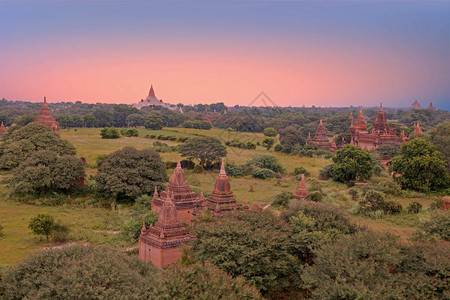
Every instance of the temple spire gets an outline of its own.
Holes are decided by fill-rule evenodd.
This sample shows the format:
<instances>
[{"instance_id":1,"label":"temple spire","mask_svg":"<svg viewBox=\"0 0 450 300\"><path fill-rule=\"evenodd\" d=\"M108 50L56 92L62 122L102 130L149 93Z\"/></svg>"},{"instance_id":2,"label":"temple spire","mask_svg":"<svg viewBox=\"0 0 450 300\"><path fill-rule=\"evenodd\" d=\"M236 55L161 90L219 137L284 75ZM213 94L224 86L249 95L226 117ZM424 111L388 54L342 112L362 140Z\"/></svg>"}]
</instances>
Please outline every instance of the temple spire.
<instances>
[{"instance_id":1,"label":"temple spire","mask_svg":"<svg viewBox=\"0 0 450 300\"><path fill-rule=\"evenodd\" d=\"M224 160L222 157L222 161L220 171L219 176L221 175L226 176L225 166L224 164Z\"/></svg>"},{"instance_id":2,"label":"temple spire","mask_svg":"<svg viewBox=\"0 0 450 300\"><path fill-rule=\"evenodd\" d=\"M155 184L154 195L153 193L153 198L157 198L158 196L157 186Z\"/></svg>"},{"instance_id":3,"label":"temple spire","mask_svg":"<svg viewBox=\"0 0 450 300\"><path fill-rule=\"evenodd\" d=\"M155 94L152 84L149 92L149 97L156 97Z\"/></svg>"},{"instance_id":4,"label":"temple spire","mask_svg":"<svg viewBox=\"0 0 450 300\"><path fill-rule=\"evenodd\" d=\"M301 181L300 181L298 189L295 195L294 196L295 199L299 200L303 199L307 196L308 192L306 189L306 184L304 176L304 174L302 174Z\"/></svg>"},{"instance_id":5,"label":"temple spire","mask_svg":"<svg viewBox=\"0 0 450 300\"><path fill-rule=\"evenodd\" d=\"M46 104L47 103L46 98L44 95L44 103Z\"/></svg>"},{"instance_id":6,"label":"temple spire","mask_svg":"<svg viewBox=\"0 0 450 300\"><path fill-rule=\"evenodd\" d=\"M146 221L143 221L143 225L141 231L141 233L146 231L145 222Z\"/></svg>"},{"instance_id":7,"label":"temple spire","mask_svg":"<svg viewBox=\"0 0 450 300\"><path fill-rule=\"evenodd\" d=\"M180 156L179 154L177 164L177 168L181 168L181 165Z\"/></svg>"}]
</instances>

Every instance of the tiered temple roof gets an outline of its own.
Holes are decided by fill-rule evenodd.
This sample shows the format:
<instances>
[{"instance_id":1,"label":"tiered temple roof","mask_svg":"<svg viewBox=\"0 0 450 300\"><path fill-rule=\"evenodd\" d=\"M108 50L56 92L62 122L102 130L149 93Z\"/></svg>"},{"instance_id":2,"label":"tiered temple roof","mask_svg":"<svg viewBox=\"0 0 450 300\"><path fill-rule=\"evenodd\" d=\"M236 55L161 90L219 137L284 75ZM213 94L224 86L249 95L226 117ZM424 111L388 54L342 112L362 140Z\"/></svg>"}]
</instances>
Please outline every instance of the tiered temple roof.
<instances>
[{"instance_id":1,"label":"tiered temple roof","mask_svg":"<svg viewBox=\"0 0 450 300\"><path fill-rule=\"evenodd\" d=\"M224 161L222 160L221 168L219 175L216 180L214 188L206 202L206 208L210 211L215 215L231 212L238 210L245 209L245 207L240 204L236 203L236 201L231 190L230 183L224 167Z\"/></svg>"},{"instance_id":2,"label":"tiered temple roof","mask_svg":"<svg viewBox=\"0 0 450 300\"><path fill-rule=\"evenodd\" d=\"M414 135L418 135L423 133L423 132L419 124L419 122L416 122L418 123L414 125Z\"/></svg>"},{"instance_id":3,"label":"tiered temple roof","mask_svg":"<svg viewBox=\"0 0 450 300\"><path fill-rule=\"evenodd\" d=\"M44 102L41 108L39 115L35 121L37 123L39 123L47 126L53 131L58 131L59 129L59 123L53 118L49 109L46 101L46 97L44 97Z\"/></svg>"},{"instance_id":4,"label":"tiered temple roof","mask_svg":"<svg viewBox=\"0 0 450 300\"><path fill-rule=\"evenodd\" d=\"M192 216L191 214L195 208L201 206L201 202L197 194L191 189L186 180L186 177L183 171L181 166L180 159L178 159L177 165L171 177L168 185L164 191L161 191L159 196L156 187L152 202L152 210L158 212L167 200L170 194L173 199L174 204L180 215L180 219L189 223L191 222Z\"/></svg>"},{"instance_id":5,"label":"tiered temple roof","mask_svg":"<svg viewBox=\"0 0 450 300\"><path fill-rule=\"evenodd\" d=\"M295 195L294 196L295 199L300 200L304 199L308 194L308 192L306 189L306 184L304 176L304 174L302 174L302 177L297 191Z\"/></svg>"},{"instance_id":6,"label":"tiered temple roof","mask_svg":"<svg viewBox=\"0 0 450 300\"><path fill-rule=\"evenodd\" d=\"M0 129L0 137L2 137L6 132L7 134L7 131L5 127L3 122L1 122Z\"/></svg>"},{"instance_id":7,"label":"tiered temple roof","mask_svg":"<svg viewBox=\"0 0 450 300\"><path fill-rule=\"evenodd\" d=\"M367 150L371 150L375 149L380 145L387 142L396 142L401 143L408 139L405 137L400 137L396 135L396 128L388 126L386 117L381 105L380 103L380 108L375 118L374 124L371 133L367 133L367 126L363 116L362 110L361 108L355 125L350 127L349 132L352 136L352 142L351 144Z\"/></svg>"},{"instance_id":8,"label":"tiered temple roof","mask_svg":"<svg viewBox=\"0 0 450 300\"><path fill-rule=\"evenodd\" d=\"M333 147L326 136L327 132L323 124L322 120L320 120L318 127L315 134L314 138L311 139L310 134L309 135L307 140L307 144L311 144L310 143L314 144L320 148L325 149L332 151L336 151L336 147Z\"/></svg>"}]
</instances>

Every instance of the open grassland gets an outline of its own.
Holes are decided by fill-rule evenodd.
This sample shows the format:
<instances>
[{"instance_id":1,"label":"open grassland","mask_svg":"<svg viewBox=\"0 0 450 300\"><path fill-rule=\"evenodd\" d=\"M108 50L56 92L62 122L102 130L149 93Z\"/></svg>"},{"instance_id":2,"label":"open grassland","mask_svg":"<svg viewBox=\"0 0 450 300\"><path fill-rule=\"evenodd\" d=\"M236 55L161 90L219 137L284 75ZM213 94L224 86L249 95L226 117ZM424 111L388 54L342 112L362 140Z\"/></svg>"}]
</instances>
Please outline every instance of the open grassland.
<instances>
[{"instance_id":1,"label":"open grassland","mask_svg":"<svg viewBox=\"0 0 450 300\"><path fill-rule=\"evenodd\" d=\"M125 206L100 205L95 201L90 201L96 196L87 196L70 198L63 196L59 201L44 199L18 199L9 197L10 190L6 184L12 173L1 173L0 178L0 224L4 226L5 237L0 239L0 266L16 265L31 253L55 244L31 235L28 225L31 218L41 213L49 214L70 228L69 241L86 242L93 244L106 244L121 250L134 245L133 243L117 233L129 216L129 209ZM404 209L402 213L395 215L384 215L377 218L350 214L358 201L352 200L347 185L330 181L317 181L320 169L329 164L331 160L293 156L267 150L259 146L254 150L249 150L227 147L228 154L225 161L243 164L256 154L268 154L276 156L285 168L285 173L279 178L264 180L255 179L250 176L230 179L232 190L238 202L250 204L257 203L261 206L271 203L275 196L285 191L295 193L299 182L291 173L297 167L303 167L312 174L307 180L307 187L311 186L313 182L322 189L324 196L322 202L332 204L348 212L349 217L357 223L378 232L389 232L400 237L401 241L407 241L416 230L420 223L430 218L429 206L440 197L415 193L413 198L407 195L388 199L401 203ZM261 134L229 132L221 129L204 130L179 128L166 128L158 131L139 129L139 137L122 137L118 139L100 139L100 129L91 128L64 130L60 132L61 137L71 142L76 147L78 157L84 156L88 161L87 175L95 175L97 171L95 166L97 157L130 146L140 149L150 148L157 139L149 136L171 136L177 139L186 137L207 136L217 137L224 142L235 139L245 142L250 141L254 143L261 142L265 137ZM203 191L207 197L212 190L218 171L194 173L190 170L185 170L188 182L196 193ZM405 209L411 201L420 201L424 210L418 214L408 214ZM161 153L162 160L175 162L178 156L177 152ZM171 146L181 144L177 141L161 140ZM373 179L378 181L391 180L388 175ZM362 194L361 187L355 187ZM169 175L174 170L167 170Z\"/></svg>"}]
</instances>

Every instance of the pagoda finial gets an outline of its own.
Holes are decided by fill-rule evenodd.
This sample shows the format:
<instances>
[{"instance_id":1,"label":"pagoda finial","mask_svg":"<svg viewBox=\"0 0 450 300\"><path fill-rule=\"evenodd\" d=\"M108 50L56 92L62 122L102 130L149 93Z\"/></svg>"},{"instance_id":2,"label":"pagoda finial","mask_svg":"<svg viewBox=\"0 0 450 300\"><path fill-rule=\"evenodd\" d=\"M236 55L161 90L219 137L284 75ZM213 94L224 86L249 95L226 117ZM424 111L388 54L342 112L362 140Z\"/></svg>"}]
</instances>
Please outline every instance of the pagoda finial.
<instances>
[{"instance_id":1,"label":"pagoda finial","mask_svg":"<svg viewBox=\"0 0 450 300\"><path fill-rule=\"evenodd\" d=\"M225 166L224 164L224 160L222 157L222 161L219 175L223 175L226 176Z\"/></svg>"},{"instance_id":2,"label":"pagoda finial","mask_svg":"<svg viewBox=\"0 0 450 300\"><path fill-rule=\"evenodd\" d=\"M323 126L323 123L321 118L320 121L319 125L322 126Z\"/></svg>"},{"instance_id":3,"label":"pagoda finial","mask_svg":"<svg viewBox=\"0 0 450 300\"><path fill-rule=\"evenodd\" d=\"M380 111L382 111L382 102L380 102Z\"/></svg>"},{"instance_id":4,"label":"pagoda finial","mask_svg":"<svg viewBox=\"0 0 450 300\"><path fill-rule=\"evenodd\" d=\"M155 93L152 84L149 92L149 97L155 97Z\"/></svg>"},{"instance_id":5,"label":"pagoda finial","mask_svg":"<svg viewBox=\"0 0 450 300\"><path fill-rule=\"evenodd\" d=\"M177 168L181 168L180 154L179 156L178 154Z\"/></svg>"},{"instance_id":6,"label":"pagoda finial","mask_svg":"<svg viewBox=\"0 0 450 300\"><path fill-rule=\"evenodd\" d=\"M158 196L157 186L155 184L154 195L153 193L153 198L157 198Z\"/></svg>"},{"instance_id":7,"label":"pagoda finial","mask_svg":"<svg viewBox=\"0 0 450 300\"><path fill-rule=\"evenodd\" d=\"M146 221L143 221L143 225L141 231L141 233L145 231L146 231L145 222Z\"/></svg>"},{"instance_id":8,"label":"pagoda finial","mask_svg":"<svg viewBox=\"0 0 450 300\"><path fill-rule=\"evenodd\" d=\"M44 95L44 103L48 103L46 101L46 97Z\"/></svg>"}]
</instances>

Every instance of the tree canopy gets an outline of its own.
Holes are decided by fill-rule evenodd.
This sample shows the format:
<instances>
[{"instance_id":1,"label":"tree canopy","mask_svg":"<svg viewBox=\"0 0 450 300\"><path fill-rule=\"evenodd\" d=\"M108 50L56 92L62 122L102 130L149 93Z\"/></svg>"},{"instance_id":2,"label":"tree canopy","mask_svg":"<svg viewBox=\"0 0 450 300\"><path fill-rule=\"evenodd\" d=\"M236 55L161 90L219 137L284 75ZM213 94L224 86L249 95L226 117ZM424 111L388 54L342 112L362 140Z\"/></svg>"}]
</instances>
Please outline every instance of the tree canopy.
<instances>
[{"instance_id":1,"label":"tree canopy","mask_svg":"<svg viewBox=\"0 0 450 300\"><path fill-rule=\"evenodd\" d=\"M334 181L347 182L355 180L366 180L371 178L373 169L372 159L369 152L355 146L345 145L342 149L338 150L333 158L333 164L329 166L329 171Z\"/></svg>"},{"instance_id":2,"label":"tree canopy","mask_svg":"<svg viewBox=\"0 0 450 300\"><path fill-rule=\"evenodd\" d=\"M179 150L182 156L188 157L189 159L193 159L198 160L199 164L203 167L205 167L207 163L211 164L219 160L227 155L227 151L225 147L220 140L210 137L198 137L189 139L183 144L179 146Z\"/></svg>"},{"instance_id":3,"label":"tree canopy","mask_svg":"<svg viewBox=\"0 0 450 300\"><path fill-rule=\"evenodd\" d=\"M448 187L450 183L450 178L446 163L442 155L432 143L420 138L416 138L408 142L403 144L399 155L392 158L392 159L388 169L402 175L394 178L401 185L403 189L408 189L426 192L431 190L435 190Z\"/></svg>"},{"instance_id":4,"label":"tree canopy","mask_svg":"<svg viewBox=\"0 0 450 300\"><path fill-rule=\"evenodd\" d=\"M163 163L159 154L152 150L147 149L143 150L138 150L131 147L125 147L121 150L115 151L104 158L101 163L98 169L98 173L96 179L98 190L101 194L107 197L112 197L118 200L133 200L144 194L152 194L156 185L160 190L168 180L165 164Z\"/></svg>"}]
</instances>

